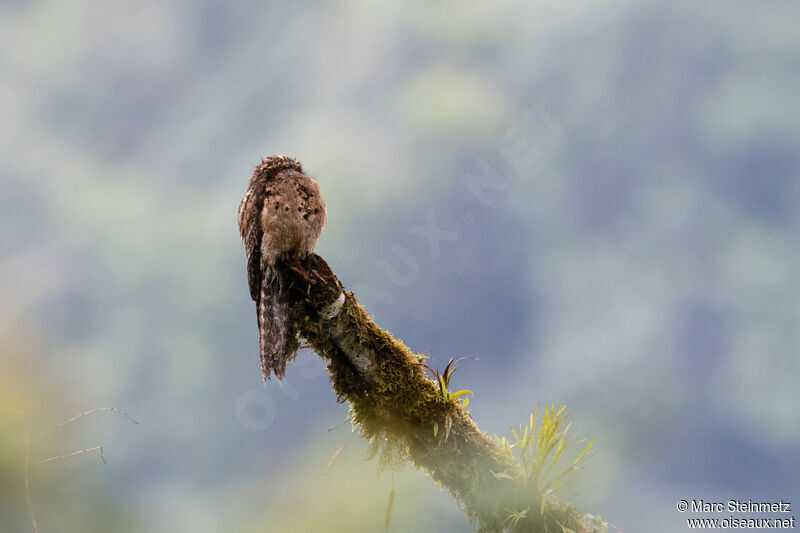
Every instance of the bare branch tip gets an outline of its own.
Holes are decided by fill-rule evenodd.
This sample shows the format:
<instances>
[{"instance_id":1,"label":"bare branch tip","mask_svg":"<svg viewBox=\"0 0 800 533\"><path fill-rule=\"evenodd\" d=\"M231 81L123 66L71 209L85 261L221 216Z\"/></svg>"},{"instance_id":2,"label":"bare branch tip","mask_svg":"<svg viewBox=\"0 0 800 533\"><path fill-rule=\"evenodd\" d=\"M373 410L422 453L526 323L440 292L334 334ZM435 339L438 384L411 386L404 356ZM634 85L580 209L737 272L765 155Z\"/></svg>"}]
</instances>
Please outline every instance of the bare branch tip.
<instances>
[{"instance_id":1,"label":"bare branch tip","mask_svg":"<svg viewBox=\"0 0 800 533\"><path fill-rule=\"evenodd\" d=\"M74 422L86 416L103 411L108 411L115 412L123 416L133 423L138 425L140 423L127 413L115 407L102 407L88 410L80 413L60 423L50 427L33 439L32 442L38 441L50 433Z\"/></svg>"}]
</instances>

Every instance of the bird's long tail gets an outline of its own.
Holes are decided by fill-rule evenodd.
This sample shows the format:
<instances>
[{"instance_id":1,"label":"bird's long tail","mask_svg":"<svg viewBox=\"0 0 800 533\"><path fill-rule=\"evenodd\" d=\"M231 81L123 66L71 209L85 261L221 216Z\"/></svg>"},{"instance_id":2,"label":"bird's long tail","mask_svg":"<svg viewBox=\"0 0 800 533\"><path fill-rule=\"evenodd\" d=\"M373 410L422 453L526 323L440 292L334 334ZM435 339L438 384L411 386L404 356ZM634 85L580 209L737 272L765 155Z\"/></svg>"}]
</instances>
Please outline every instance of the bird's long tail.
<instances>
[{"instance_id":1,"label":"bird's long tail","mask_svg":"<svg viewBox=\"0 0 800 533\"><path fill-rule=\"evenodd\" d=\"M271 371L280 380L284 378L287 360L290 356L292 351L289 327L289 319L290 305L284 282L283 276L279 269L268 267L262 281L258 309L259 343L262 377L265 382L270 376Z\"/></svg>"}]
</instances>

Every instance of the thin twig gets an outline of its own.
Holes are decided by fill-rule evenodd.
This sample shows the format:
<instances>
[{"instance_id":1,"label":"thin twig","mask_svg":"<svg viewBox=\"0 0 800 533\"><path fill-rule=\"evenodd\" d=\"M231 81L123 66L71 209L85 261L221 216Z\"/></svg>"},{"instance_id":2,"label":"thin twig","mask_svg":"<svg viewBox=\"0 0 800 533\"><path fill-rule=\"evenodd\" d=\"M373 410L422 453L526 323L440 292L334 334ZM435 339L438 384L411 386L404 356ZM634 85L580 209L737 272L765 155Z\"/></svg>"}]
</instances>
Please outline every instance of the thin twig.
<instances>
[{"instance_id":1,"label":"thin twig","mask_svg":"<svg viewBox=\"0 0 800 533\"><path fill-rule=\"evenodd\" d=\"M350 413L342 422L333 427L327 429L329 430L326 431L330 432L338 429L344 426L347 422L351 420L352 415Z\"/></svg>"},{"instance_id":2,"label":"thin twig","mask_svg":"<svg viewBox=\"0 0 800 533\"><path fill-rule=\"evenodd\" d=\"M31 439L27 430L25 433L25 440L26 444L25 449L24 474L24 483L26 496L26 500L31 520L34 533L38 533L38 527L32 503L30 488L29 473Z\"/></svg>"},{"instance_id":3,"label":"thin twig","mask_svg":"<svg viewBox=\"0 0 800 533\"><path fill-rule=\"evenodd\" d=\"M86 411L74 416L71 418L53 426L47 429L31 442L37 442L50 433L64 426L74 422L83 417L101 411L112 411L121 414L135 424L140 423L123 411L114 407L105 407L101 408L97 408Z\"/></svg>"},{"instance_id":4,"label":"thin twig","mask_svg":"<svg viewBox=\"0 0 800 533\"><path fill-rule=\"evenodd\" d=\"M35 466L43 464L49 462L70 457L93 451L99 450L100 454L100 457L104 464L108 464L104 457L104 452L102 446L99 445L97 446L76 451L63 455L50 457L30 464L30 466Z\"/></svg>"},{"instance_id":5,"label":"thin twig","mask_svg":"<svg viewBox=\"0 0 800 533\"><path fill-rule=\"evenodd\" d=\"M101 411L112 411L122 415L135 424L139 423L125 412L115 407L109 407L97 408L85 411L47 429L40 434L35 438L31 439L30 435L26 409L24 403L22 411L26 426L25 437L24 485L25 485L26 500L30 515L34 533L39 533L38 526L32 502L30 487L29 471L30 467L43 464L49 462L74 456L93 451L99 451L100 457L104 464L107 464L102 446L98 446L84 449L63 455L50 457L33 463L30 462L30 456L31 448L34 443L39 441L52 432L62 427L74 422L83 417Z\"/></svg>"},{"instance_id":6,"label":"thin twig","mask_svg":"<svg viewBox=\"0 0 800 533\"><path fill-rule=\"evenodd\" d=\"M350 443L352 438L346 442L346 443L339 447L330 459L327 464L324 470L323 475L327 475L328 472L339 455Z\"/></svg>"}]
</instances>

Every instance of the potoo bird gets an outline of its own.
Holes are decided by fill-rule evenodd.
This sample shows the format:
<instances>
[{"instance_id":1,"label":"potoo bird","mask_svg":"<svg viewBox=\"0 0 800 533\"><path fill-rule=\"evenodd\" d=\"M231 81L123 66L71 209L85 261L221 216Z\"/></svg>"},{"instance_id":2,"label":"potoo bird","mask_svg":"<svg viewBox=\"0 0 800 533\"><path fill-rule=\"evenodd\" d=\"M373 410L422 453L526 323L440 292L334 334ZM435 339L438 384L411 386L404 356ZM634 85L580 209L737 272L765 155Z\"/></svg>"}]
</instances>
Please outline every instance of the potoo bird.
<instances>
[{"instance_id":1,"label":"potoo bird","mask_svg":"<svg viewBox=\"0 0 800 533\"><path fill-rule=\"evenodd\" d=\"M298 346L295 332L291 330L289 314L290 310L287 288L287 270L282 261L304 257L311 252L326 222L326 207L317 183L304 173L300 162L287 156L269 156L256 167L238 210L238 223L247 258L247 270L250 293L256 304L262 377L266 382L272 371L279 380L283 379L287 362L295 353Z\"/></svg>"}]
</instances>

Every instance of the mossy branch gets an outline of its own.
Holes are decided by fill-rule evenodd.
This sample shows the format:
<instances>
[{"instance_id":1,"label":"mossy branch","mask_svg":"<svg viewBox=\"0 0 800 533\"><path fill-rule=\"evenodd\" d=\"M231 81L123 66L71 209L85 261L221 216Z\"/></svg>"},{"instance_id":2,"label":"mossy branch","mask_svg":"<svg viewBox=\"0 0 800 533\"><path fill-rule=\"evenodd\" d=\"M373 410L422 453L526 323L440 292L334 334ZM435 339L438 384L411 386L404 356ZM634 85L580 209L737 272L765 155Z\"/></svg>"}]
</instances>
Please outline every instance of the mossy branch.
<instances>
[{"instance_id":1,"label":"mossy branch","mask_svg":"<svg viewBox=\"0 0 800 533\"><path fill-rule=\"evenodd\" d=\"M340 399L349 403L354 423L358 424L363 435L370 440L373 452L379 455L382 466L398 467L407 461L428 472L435 481L448 489L479 532L590 532L572 506L548 497L542 506L542 496L534 487L522 486L513 480L522 477L520 465L490 437L481 432L460 401L443 397L438 385L425 374L421 359L399 340L377 326L351 292L346 292L324 259L314 253L305 258L286 265L291 272L290 292L293 300L292 325L295 334L306 339L327 362L334 389Z\"/></svg>"}]
</instances>

